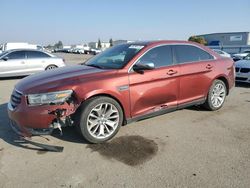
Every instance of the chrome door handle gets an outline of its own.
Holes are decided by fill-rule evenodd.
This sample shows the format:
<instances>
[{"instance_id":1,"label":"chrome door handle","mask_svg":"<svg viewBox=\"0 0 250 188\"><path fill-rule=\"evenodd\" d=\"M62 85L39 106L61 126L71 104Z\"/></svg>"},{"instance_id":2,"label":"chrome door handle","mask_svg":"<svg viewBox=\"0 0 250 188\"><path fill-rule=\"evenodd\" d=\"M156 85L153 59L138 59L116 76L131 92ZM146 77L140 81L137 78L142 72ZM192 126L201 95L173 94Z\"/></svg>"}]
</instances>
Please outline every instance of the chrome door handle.
<instances>
[{"instance_id":1,"label":"chrome door handle","mask_svg":"<svg viewBox=\"0 0 250 188\"><path fill-rule=\"evenodd\" d=\"M170 69L172 70L170 70L166 73L169 75L173 75L177 73L177 71Z\"/></svg>"}]
</instances>

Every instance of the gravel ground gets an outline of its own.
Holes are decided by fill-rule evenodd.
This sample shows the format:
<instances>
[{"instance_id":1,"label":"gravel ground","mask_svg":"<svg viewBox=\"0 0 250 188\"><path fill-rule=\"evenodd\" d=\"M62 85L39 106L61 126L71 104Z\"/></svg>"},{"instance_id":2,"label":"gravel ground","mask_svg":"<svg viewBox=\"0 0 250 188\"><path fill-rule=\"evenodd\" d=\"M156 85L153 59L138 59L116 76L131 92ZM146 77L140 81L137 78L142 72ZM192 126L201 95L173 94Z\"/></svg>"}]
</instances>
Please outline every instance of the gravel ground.
<instances>
[{"instance_id":1,"label":"gravel ground","mask_svg":"<svg viewBox=\"0 0 250 188\"><path fill-rule=\"evenodd\" d=\"M117 136L108 143L97 145L88 144L76 134L74 128L65 128L61 137L57 131L52 136L34 137L33 140L52 145L63 146L64 150L60 153L41 150L32 145L18 142L18 138L8 125L6 106L13 88L20 78L0 79L0 187L110 187L217 187L250 187L250 125L249 121L250 109L250 85L241 84L234 88L227 100L223 108L216 112L209 112L197 107L189 108L135 123L130 124L121 128ZM90 57L85 55L57 54L59 56L63 56L68 64L74 64L79 63Z\"/></svg>"}]
</instances>

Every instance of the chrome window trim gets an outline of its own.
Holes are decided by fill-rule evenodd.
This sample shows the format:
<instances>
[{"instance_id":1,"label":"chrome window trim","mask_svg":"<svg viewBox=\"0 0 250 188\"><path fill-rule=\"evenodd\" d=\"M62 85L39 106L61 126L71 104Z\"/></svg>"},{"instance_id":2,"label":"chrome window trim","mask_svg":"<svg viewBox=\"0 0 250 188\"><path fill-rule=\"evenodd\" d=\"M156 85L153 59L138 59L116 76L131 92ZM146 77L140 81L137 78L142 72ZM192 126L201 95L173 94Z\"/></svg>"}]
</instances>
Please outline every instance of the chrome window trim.
<instances>
[{"instance_id":1,"label":"chrome window trim","mask_svg":"<svg viewBox=\"0 0 250 188\"><path fill-rule=\"evenodd\" d=\"M186 64L198 62L212 61L218 59L215 56L209 53L200 47L194 44L180 43L173 43L169 44L160 44L153 47L144 52L143 54L139 56L135 62L129 67L128 72L129 73L133 72L131 70L134 65L139 61L142 56L143 56L148 52L153 49L157 47L166 46L182 45L192 46L196 47L212 56L214 58L212 59L203 60L197 61L187 62L175 64L174 61L172 65L170 65L159 67L159 68L171 66L181 64ZM173 51L172 54L174 55Z\"/></svg>"},{"instance_id":2,"label":"chrome window trim","mask_svg":"<svg viewBox=\"0 0 250 188\"><path fill-rule=\"evenodd\" d=\"M215 56L209 53L200 47L193 44L186 44L187 46L191 46L199 48L199 49L213 57L213 59L207 59L196 61L192 61L186 62L178 63L176 64L180 64L180 65L193 63L202 62L212 61L217 59ZM184 45L182 44L176 44L179 45Z\"/></svg>"}]
</instances>

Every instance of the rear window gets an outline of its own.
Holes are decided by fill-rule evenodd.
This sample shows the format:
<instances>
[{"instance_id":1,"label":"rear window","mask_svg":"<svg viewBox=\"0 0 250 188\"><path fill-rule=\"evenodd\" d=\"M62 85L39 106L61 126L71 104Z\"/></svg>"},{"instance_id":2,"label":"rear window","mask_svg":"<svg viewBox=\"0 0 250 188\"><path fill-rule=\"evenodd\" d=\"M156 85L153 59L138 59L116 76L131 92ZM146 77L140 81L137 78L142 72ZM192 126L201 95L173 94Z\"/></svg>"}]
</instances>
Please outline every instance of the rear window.
<instances>
[{"instance_id":1,"label":"rear window","mask_svg":"<svg viewBox=\"0 0 250 188\"><path fill-rule=\"evenodd\" d=\"M181 63L194 62L206 60L215 59L210 54L203 50L197 47L189 45L176 45L175 47L174 45L174 50L176 58L177 63Z\"/></svg>"},{"instance_id":2,"label":"rear window","mask_svg":"<svg viewBox=\"0 0 250 188\"><path fill-rule=\"evenodd\" d=\"M27 51L26 50L27 58L46 58L51 57L47 54L42 52L36 51Z\"/></svg>"}]
</instances>

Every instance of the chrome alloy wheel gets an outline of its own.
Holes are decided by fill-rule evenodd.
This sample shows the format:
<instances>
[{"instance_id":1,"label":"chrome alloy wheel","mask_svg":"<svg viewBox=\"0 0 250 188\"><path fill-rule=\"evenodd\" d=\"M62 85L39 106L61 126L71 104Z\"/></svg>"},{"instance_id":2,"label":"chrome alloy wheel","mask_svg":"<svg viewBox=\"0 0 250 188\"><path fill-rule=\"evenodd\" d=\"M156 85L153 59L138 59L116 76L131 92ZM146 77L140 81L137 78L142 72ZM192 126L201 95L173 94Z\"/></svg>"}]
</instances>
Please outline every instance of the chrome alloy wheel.
<instances>
[{"instance_id":1,"label":"chrome alloy wheel","mask_svg":"<svg viewBox=\"0 0 250 188\"><path fill-rule=\"evenodd\" d=\"M91 135L97 139L102 139L110 136L117 128L119 124L119 114L118 110L113 104L109 103L103 103L96 105L90 112L87 118L87 127L88 131Z\"/></svg>"},{"instance_id":2,"label":"chrome alloy wheel","mask_svg":"<svg viewBox=\"0 0 250 188\"><path fill-rule=\"evenodd\" d=\"M212 93L211 99L212 105L216 108L220 107L223 103L225 99L226 94L226 90L223 84L219 83L217 83L214 87Z\"/></svg>"}]
</instances>

